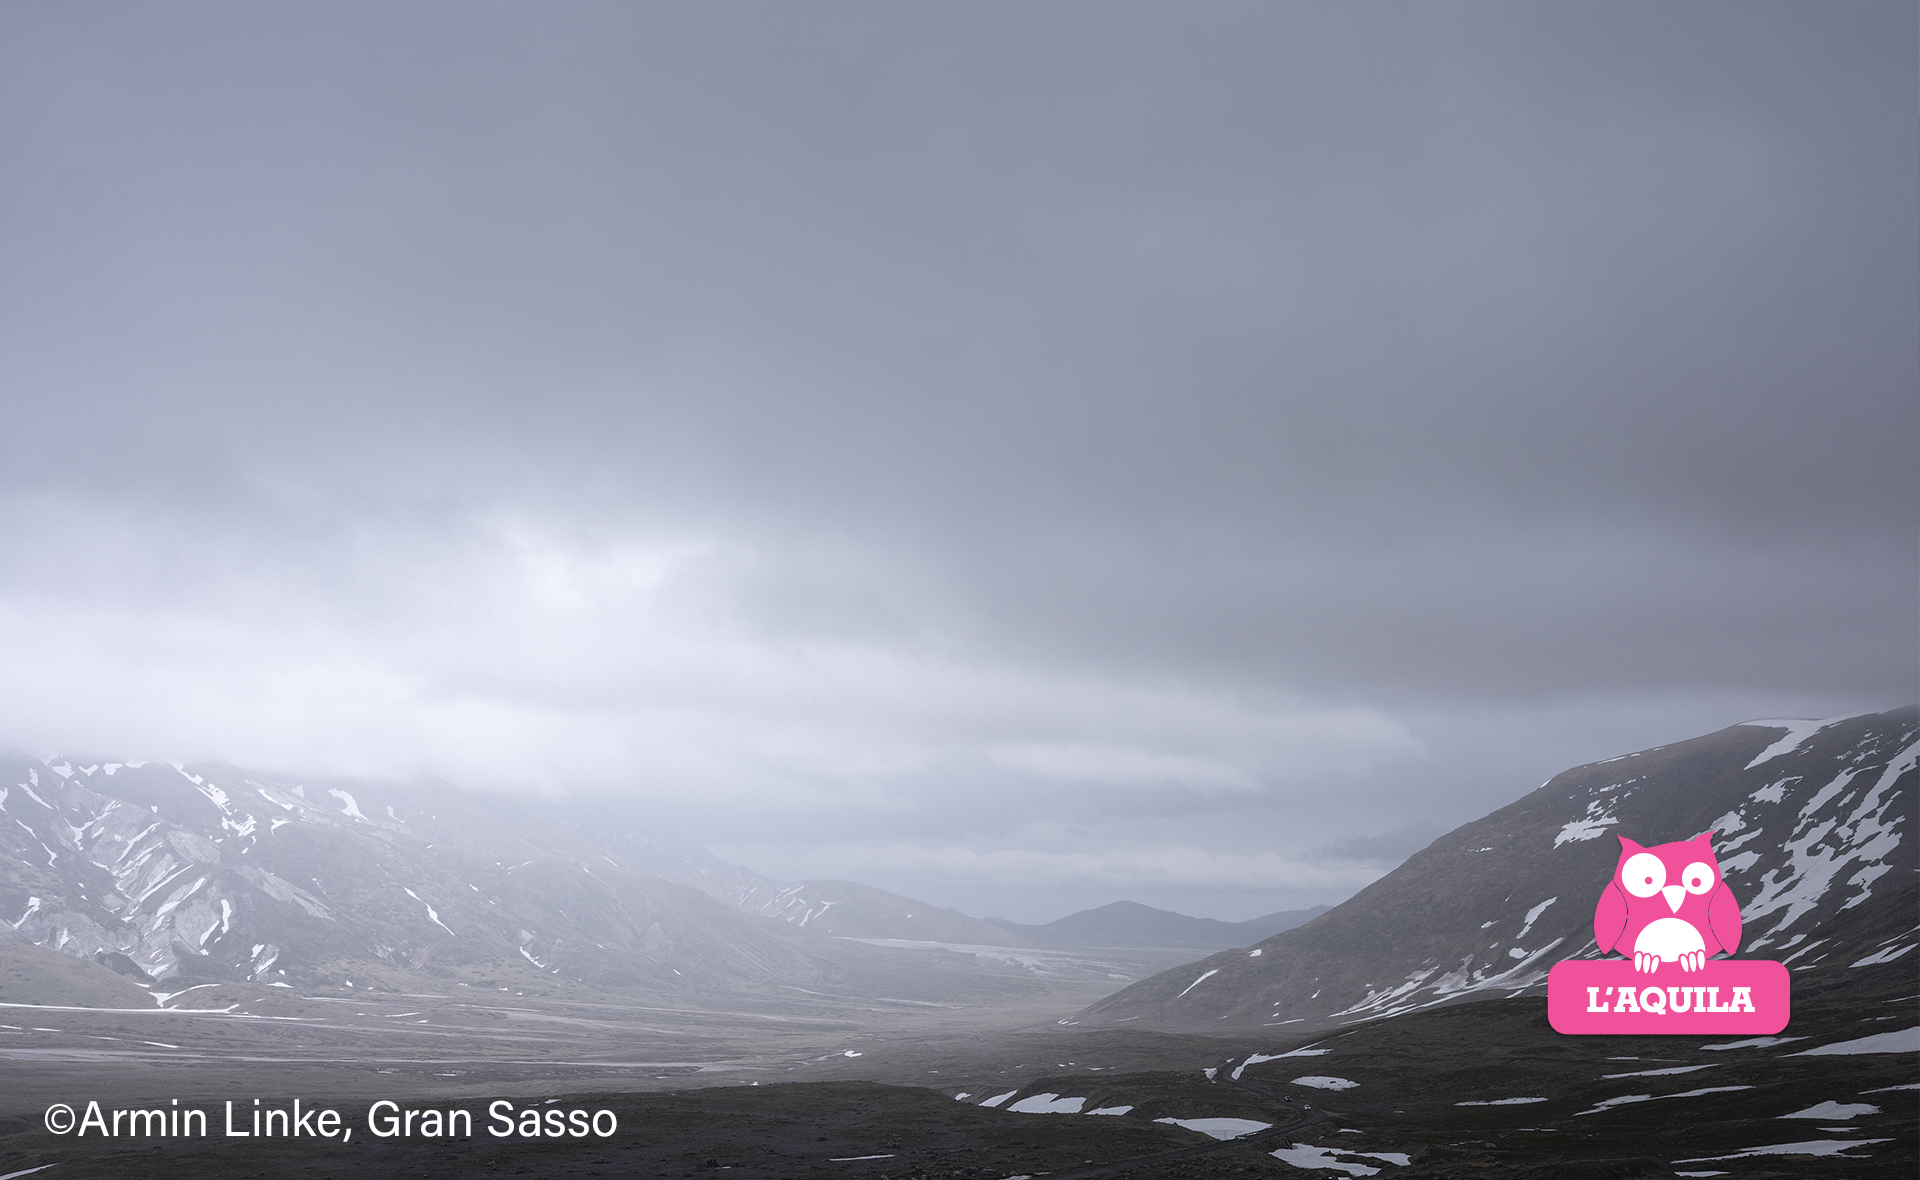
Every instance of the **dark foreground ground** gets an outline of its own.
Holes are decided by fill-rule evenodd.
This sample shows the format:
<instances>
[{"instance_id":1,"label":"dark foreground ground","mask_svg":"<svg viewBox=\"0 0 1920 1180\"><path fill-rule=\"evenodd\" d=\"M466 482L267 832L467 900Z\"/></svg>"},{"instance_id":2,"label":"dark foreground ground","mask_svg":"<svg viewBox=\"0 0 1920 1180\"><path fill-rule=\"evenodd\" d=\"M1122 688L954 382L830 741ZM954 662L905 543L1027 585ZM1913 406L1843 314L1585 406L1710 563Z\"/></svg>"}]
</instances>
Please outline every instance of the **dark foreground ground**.
<instances>
[{"instance_id":1,"label":"dark foreground ground","mask_svg":"<svg viewBox=\"0 0 1920 1180\"><path fill-rule=\"evenodd\" d=\"M1602 1038L1561 1037L1549 1028L1538 995L1463 1005L1303 1037L1278 1028L1216 1037L1082 1029L1033 1018L1006 1032L956 1014L821 1009L802 1014L619 1012L396 997L287 1001L284 1012L149 1013L37 1008L0 1011L5 1084L0 1090L0 1177L115 1177L660 1176L941 1180L1307 1176L1594 1178L1673 1176L1911 1178L1920 1172L1920 1057L1911 1051L1810 1053L1920 1024L1920 982L1906 969L1796 980L1796 1018L1780 1039ZM209 1111L208 1137L55 1136L43 1125L48 1104L170 1110L175 1102ZM350 1139L226 1137L225 1102L234 1102L236 1129L249 1130L254 1097L264 1106L337 1109ZM369 1105L385 1097L404 1110L470 1111L472 1135L391 1138L372 1135ZM600 1117L608 1135L520 1136L518 1119L529 1109ZM1223 1142L1160 1119L1240 1119L1270 1127L1260 1142ZM508 1103L517 1133L495 1138L489 1107ZM1007 1109L1021 1103L1125 1113L1025 1113ZM1197 1149L1205 1153L1124 1167L1129 1161Z\"/></svg>"},{"instance_id":2,"label":"dark foreground ground","mask_svg":"<svg viewBox=\"0 0 1920 1180\"><path fill-rule=\"evenodd\" d=\"M616 1111L621 1127L612 1137L552 1141L494 1140L485 1133L485 1103L472 1104L480 1133L466 1140L379 1142L358 1131L352 1142L335 1146L283 1142L174 1142L156 1146L100 1146L87 1151L46 1152L45 1159L64 1157L48 1177L173 1177L291 1175L376 1177L429 1176L735 1176L801 1178L899 1176L994 1177L1064 1171L1092 1160L1101 1162L1212 1142L1200 1134L1137 1120L1011 1115L962 1103L922 1088L841 1082L705 1089L682 1093L573 1095L560 1107ZM9 1171L37 1161L8 1152Z\"/></svg>"}]
</instances>

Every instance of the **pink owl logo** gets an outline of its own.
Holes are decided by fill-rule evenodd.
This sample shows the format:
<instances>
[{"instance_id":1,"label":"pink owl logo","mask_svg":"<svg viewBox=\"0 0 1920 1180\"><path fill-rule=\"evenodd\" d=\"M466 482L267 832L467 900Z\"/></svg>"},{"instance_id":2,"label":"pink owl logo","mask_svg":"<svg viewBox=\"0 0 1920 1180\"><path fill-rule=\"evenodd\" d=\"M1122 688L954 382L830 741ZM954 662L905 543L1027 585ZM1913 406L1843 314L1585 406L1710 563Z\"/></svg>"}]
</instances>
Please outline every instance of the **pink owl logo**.
<instances>
[{"instance_id":1,"label":"pink owl logo","mask_svg":"<svg viewBox=\"0 0 1920 1180\"><path fill-rule=\"evenodd\" d=\"M1548 1018L1554 1030L1570 1035L1730 1034L1775 1034L1791 1020L1791 977L1782 962L1732 959L1743 938L1741 913L1714 851L1710 830L1690 839L1647 847L1622 835L1620 855L1596 905L1593 922L1595 957L1584 948L1553 966L1548 973Z\"/></svg>"},{"instance_id":2,"label":"pink owl logo","mask_svg":"<svg viewBox=\"0 0 1920 1180\"><path fill-rule=\"evenodd\" d=\"M1601 893L1594 915L1595 940L1600 952L1631 953L1635 972L1653 974L1665 963L1677 963L1682 973L1700 972L1709 957L1721 952L1732 954L1740 945L1742 926L1738 903L1725 883L1711 845L1711 832L1704 832L1692 839L1645 848L1626 836L1619 837L1623 849L1612 880Z\"/></svg>"}]
</instances>

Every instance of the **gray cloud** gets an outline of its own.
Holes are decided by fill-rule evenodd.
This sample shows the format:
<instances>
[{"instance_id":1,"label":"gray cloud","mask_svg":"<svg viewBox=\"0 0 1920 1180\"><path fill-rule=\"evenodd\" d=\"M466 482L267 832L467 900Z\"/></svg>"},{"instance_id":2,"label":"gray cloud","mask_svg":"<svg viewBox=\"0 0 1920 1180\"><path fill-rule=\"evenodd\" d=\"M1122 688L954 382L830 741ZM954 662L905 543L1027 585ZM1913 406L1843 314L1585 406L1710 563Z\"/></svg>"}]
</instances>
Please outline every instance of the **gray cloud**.
<instances>
[{"instance_id":1,"label":"gray cloud","mask_svg":"<svg viewBox=\"0 0 1920 1180\"><path fill-rule=\"evenodd\" d=\"M1760 714L1886 707L1913 697L1918 291L1911 6L1211 6L551 5L535 9L417 6L13 6L0 15L0 408L12 446L0 474L0 641L13 739L361 773L437 774L488 787L617 790L797 875L858 875L974 910L1137 895L1238 916L1331 898L1361 882L1327 850L1472 818L1563 766Z\"/></svg>"}]
</instances>

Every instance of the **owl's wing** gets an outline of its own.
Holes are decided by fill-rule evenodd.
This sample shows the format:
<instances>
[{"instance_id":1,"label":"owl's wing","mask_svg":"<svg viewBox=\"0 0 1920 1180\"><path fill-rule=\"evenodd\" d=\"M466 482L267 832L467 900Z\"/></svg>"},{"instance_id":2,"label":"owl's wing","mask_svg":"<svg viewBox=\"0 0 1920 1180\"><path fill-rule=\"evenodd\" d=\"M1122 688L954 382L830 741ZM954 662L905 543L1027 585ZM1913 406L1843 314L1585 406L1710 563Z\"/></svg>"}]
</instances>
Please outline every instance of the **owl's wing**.
<instances>
[{"instance_id":1,"label":"owl's wing","mask_svg":"<svg viewBox=\"0 0 1920 1180\"><path fill-rule=\"evenodd\" d=\"M1597 903L1594 918L1595 939L1599 949L1603 954L1612 951L1624 932L1628 922L1628 909L1626 901L1616 883L1610 882L1603 891Z\"/></svg>"},{"instance_id":2,"label":"owl's wing","mask_svg":"<svg viewBox=\"0 0 1920 1180\"><path fill-rule=\"evenodd\" d=\"M1728 954L1734 953L1740 945L1743 928L1738 903L1723 881L1710 896L1708 910L1708 925L1713 936Z\"/></svg>"}]
</instances>

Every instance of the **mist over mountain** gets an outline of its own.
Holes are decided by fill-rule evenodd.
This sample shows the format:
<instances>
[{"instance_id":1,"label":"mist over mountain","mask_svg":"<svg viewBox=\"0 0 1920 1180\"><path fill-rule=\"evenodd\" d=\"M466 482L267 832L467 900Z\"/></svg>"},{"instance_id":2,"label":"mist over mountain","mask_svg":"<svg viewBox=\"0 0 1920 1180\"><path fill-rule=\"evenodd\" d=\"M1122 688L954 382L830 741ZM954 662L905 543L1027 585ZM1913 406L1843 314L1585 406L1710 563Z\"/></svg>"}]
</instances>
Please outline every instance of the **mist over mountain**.
<instances>
[{"instance_id":1,"label":"mist over mountain","mask_svg":"<svg viewBox=\"0 0 1920 1180\"><path fill-rule=\"evenodd\" d=\"M1080 1019L1095 1026L1129 1022L1156 1028L1311 1028L1372 1020L1465 1000L1540 994L1553 962L1597 955L1592 932L1594 904L1618 861L1620 835L1650 846L1712 831L1719 864L1741 907L1746 929L1739 957L1777 957L1793 970L1893 962L1911 953L1920 886L1915 879L1914 806L1920 779L1920 709L1907 708L1824 721L1754 721L1685 741L1570 769L1521 799L1446 835L1355 897L1295 929L1139 982L1091 1006Z\"/></svg>"},{"instance_id":2,"label":"mist over mountain","mask_svg":"<svg viewBox=\"0 0 1920 1180\"><path fill-rule=\"evenodd\" d=\"M1590 908L1626 834L1650 843L1714 830L1723 870L1747 912L1747 954L1773 946L1808 966L1882 935L1911 883L1915 709L1824 722L1758 722L1567 771L1519 801L1446 835L1348 903L1227 924L1121 901L1039 925L980 919L851 881L777 882L615 811L387 784L288 784L235 767L9 758L0 771L0 936L98 963L165 994L204 983L397 988L419 974L492 989L577 985L652 995L749 996L792 985L960 997L1064 972L1103 979L1114 964L1023 957L1024 950L1133 956L1132 963L1205 961L1143 980L1091 1007L1083 1019L1176 1027L1344 1023L1480 996L1527 994L1559 958L1591 953Z\"/></svg>"},{"instance_id":3,"label":"mist over mountain","mask_svg":"<svg viewBox=\"0 0 1920 1180\"><path fill-rule=\"evenodd\" d=\"M792 981L849 977L882 952L854 941L1185 953L1250 948L1139 983L1090 1009L1087 1018L1162 1024L1316 1022L1366 1018L1478 995L1517 994L1540 986L1552 961L1590 951L1590 903L1616 857L1616 833L1654 843L1712 829L1729 884L1746 895L1748 953L1772 945L1819 963L1838 920L1857 924L1888 912L1886 896L1910 877L1914 710L1824 722L1758 722L1565 772L1522 800L1447 835L1347 903L1231 924L1122 901L1039 925L979 919L850 881L776 882L686 842L554 804L474 797L427 787L286 785L231 766L13 759L2 769L0 903L6 936L92 960L164 988L242 979L265 985L387 981L420 970L479 976L536 974L603 987L731 994ZM972 971L985 961L958 954L914 962Z\"/></svg>"},{"instance_id":4,"label":"mist over mountain","mask_svg":"<svg viewBox=\"0 0 1920 1180\"><path fill-rule=\"evenodd\" d=\"M642 817L613 805L467 794L444 787L356 782L293 783L233 766L10 757L0 762L0 903L0 940L29 944L106 967L163 997L208 984L406 990L428 981L514 991L583 988L705 1002L771 997L795 987L958 1000L1021 994L1051 980L1121 982L1204 951L1249 942L1295 914L1231 925L1123 902L1025 931L851 881L777 882L672 835L649 831ZM65 967L35 967L35 995ZM1020 948L1065 952L1034 957Z\"/></svg>"},{"instance_id":5,"label":"mist over mountain","mask_svg":"<svg viewBox=\"0 0 1920 1180\"><path fill-rule=\"evenodd\" d=\"M688 844L616 830L599 839L569 822L565 811L522 800L486 800L440 791L356 784L353 789L286 784L228 765L183 767L157 762L75 764L13 757L0 768L0 935L100 963L166 995L205 983L406 990L420 979L498 989L585 987L706 999L768 995L790 986L954 997L1019 986L1021 979L964 955L906 954L829 935L899 936L903 930L1009 938L996 928L875 890L835 882L783 887Z\"/></svg>"}]
</instances>

